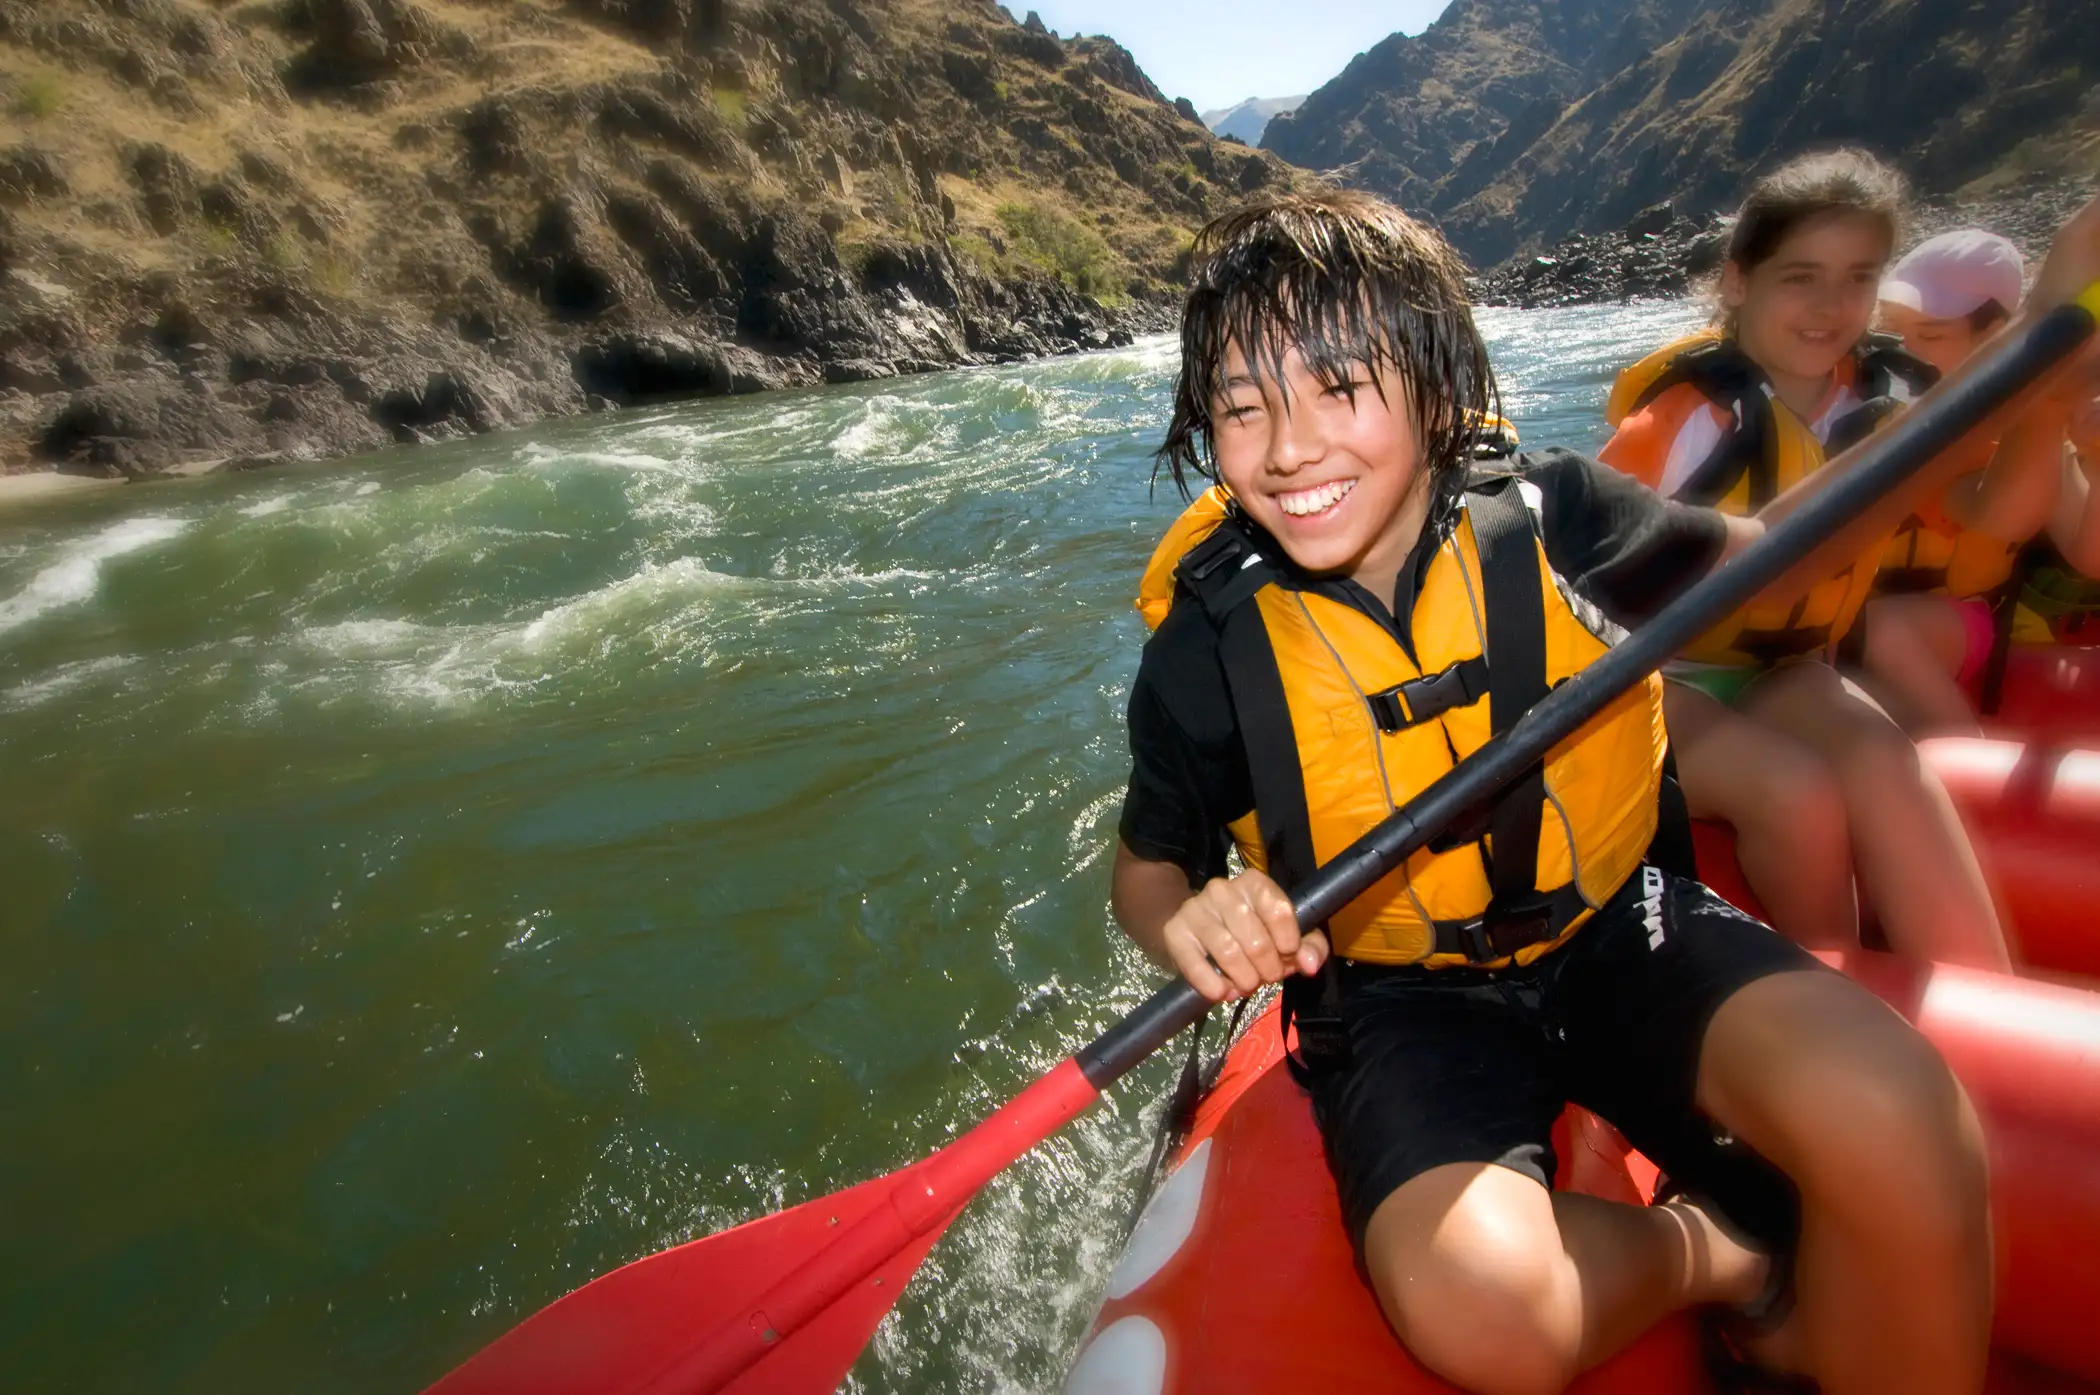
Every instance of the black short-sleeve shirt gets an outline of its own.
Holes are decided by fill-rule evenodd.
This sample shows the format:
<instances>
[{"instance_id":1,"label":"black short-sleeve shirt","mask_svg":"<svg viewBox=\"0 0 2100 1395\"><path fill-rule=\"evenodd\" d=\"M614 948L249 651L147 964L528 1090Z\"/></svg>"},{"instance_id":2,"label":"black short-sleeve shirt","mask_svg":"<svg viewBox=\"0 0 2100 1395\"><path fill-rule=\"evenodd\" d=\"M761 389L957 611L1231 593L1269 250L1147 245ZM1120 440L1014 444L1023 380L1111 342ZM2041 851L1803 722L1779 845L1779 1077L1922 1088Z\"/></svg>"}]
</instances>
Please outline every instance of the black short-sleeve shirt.
<instances>
[{"instance_id":1,"label":"black short-sleeve shirt","mask_svg":"<svg viewBox=\"0 0 2100 1395\"><path fill-rule=\"evenodd\" d=\"M1251 778L1218 648L1218 632L1200 605L1176 604L1146 646L1129 701L1128 724L1133 766L1119 829L1122 842L1141 859L1179 864L1194 886L1225 872L1229 840L1225 826L1254 809ZM1539 490L1541 531L1549 563L1567 584L1614 623L1630 629L1711 569L1722 554L1727 524L1718 513L1665 499L1630 477L1569 451L1553 449L1517 456L1514 470ZM1434 548L1426 538L1402 570L1398 595L1376 601L1354 586L1361 605L1381 605L1404 617Z\"/></svg>"}]
</instances>

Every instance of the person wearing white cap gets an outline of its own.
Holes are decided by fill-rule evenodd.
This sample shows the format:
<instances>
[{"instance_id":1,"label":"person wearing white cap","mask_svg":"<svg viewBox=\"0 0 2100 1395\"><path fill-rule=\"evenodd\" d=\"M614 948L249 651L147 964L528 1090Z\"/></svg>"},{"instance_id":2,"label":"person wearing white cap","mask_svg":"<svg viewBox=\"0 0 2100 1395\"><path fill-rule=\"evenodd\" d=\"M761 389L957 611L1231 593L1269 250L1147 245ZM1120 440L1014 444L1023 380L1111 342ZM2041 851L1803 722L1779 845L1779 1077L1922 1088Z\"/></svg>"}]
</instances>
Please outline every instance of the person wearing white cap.
<instances>
[{"instance_id":1,"label":"person wearing white cap","mask_svg":"<svg viewBox=\"0 0 2100 1395\"><path fill-rule=\"evenodd\" d=\"M1926 240L1899 260L1881 282L1879 297L1883 326L1903 338L1905 347L1944 374L1968 356L1982 339L2011 317L2022 296L2024 265L2018 248L1998 234L1972 228L1950 231Z\"/></svg>"},{"instance_id":2,"label":"person wearing white cap","mask_svg":"<svg viewBox=\"0 0 2100 1395\"><path fill-rule=\"evenodd\" d=\"M2066 385L2030 399L2024 416L2002 435L1987 467L1958 479L1936 502L1920 507L1887 546L1857 635L1864 641L1849 656L1884 707L1914 734L1977 734L1980 728L1968 696L1994 649L1998 604L2014 581L2016 556L2024 542L2045 530L2063 537L2071 555L2085 560L2088 514L2088 480L2066 457L2065 440L2081 390ZM1879 314L1883 327L1901 336L1905 348L1946 374L1971 355L2016 310L2024 287L2021 253L2007 238L1978 229L1959 229L1930 238L1903 257L1881 280Z\"/></svg>"}]
</instances>

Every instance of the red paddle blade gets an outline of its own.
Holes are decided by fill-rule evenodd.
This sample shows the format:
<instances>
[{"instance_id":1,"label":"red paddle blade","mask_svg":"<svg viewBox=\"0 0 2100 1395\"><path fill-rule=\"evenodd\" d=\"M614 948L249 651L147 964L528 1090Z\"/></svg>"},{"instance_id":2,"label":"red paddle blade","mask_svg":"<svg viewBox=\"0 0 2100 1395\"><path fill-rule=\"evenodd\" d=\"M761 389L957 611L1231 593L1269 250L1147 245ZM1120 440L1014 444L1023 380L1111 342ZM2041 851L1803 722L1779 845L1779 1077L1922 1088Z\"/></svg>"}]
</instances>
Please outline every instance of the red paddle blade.
<instances>
[{"instance_id":1,"label":"red paddle blade","mask_svg":"<svg viewBox=\"0 0 2100 1395\"><path fill-rule=\"evenodd\" d=\"M934 1243L979 1188L1097 1096L1075 1063L1069 1059L973 1130L937 1153L900 1171L625 1265L544 1308L429 1389L428 1395L776 1395L818 1395L835 1390Z\"/></svg>"}]
</instances>

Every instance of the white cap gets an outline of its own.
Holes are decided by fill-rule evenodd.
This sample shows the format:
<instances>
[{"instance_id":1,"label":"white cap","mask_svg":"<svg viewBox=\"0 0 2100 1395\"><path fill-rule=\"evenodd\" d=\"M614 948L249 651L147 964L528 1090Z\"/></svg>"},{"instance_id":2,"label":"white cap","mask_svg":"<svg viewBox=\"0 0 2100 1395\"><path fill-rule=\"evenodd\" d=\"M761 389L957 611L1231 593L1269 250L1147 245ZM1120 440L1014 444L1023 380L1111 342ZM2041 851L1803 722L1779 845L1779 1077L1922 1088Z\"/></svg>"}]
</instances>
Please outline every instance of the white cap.
<instances>
[{"instance_id":1,"label":"white cap","mask_svg":"<svg viewBox=\"0 0 2100 1395\"><path fill-rule=\"evenodd\" d=\"M2017 308L2023 291L2023 259L2014 244L2004 237L1978 229L1958 229L1927 239L1899 260L1881 282L1879 299L1911 309L1930 319L1963 318L1994 299L2008 312Z\"/></svg>"}]
</instances>

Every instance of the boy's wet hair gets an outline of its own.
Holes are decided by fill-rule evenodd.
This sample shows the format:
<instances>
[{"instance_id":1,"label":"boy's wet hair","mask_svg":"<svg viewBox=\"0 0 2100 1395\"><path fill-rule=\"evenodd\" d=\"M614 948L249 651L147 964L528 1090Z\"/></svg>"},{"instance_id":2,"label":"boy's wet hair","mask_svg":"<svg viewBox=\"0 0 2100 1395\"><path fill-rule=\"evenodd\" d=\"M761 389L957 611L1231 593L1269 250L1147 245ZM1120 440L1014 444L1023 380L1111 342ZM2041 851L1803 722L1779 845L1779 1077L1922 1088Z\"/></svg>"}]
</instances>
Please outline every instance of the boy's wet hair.
<instances>
[{"instance_id":1,"label":"boy's wet hair","mask_svg":"<svg viewBox=\"0 0 2100 1395\"><path fill-rule=\"evenodd\" d=\"M1730 236L1726 256L1745 272L1770 259L1789 236L1811 220L1834 214L1859 215L1881 223L1891 252L1900 241L1906 188L1902 175L1869 153L1852 147L1795 158L1757 180L1744 202Z\"/></svg>"},{"instance_id":2,"label":"boy's wet hair","mask_svg":"<svg viewBox=\"0 0 2100 1395\"><path fill-rule=\"evenodd\" d=\"M1377 198L1352 191L1327 191L1260 201L1216 219L1196 236L1191 284L1182 319L1182 355L1170 425L1158 454L1186 498L1191 474L1215 480L1213 402L1225 399L1227 346L1239 345L1255 378L1283 387L1282 358L1295 347L1324 389L1343 388L1364 368L1397 370L1425 461L1447 489L1460 481L1486 416L1500 414L1496 384L1466 296L1463 264L1439 234Z\"/></svg>"}]
</instances>

